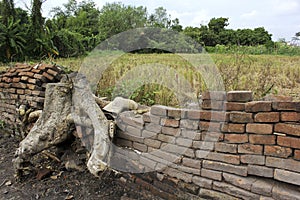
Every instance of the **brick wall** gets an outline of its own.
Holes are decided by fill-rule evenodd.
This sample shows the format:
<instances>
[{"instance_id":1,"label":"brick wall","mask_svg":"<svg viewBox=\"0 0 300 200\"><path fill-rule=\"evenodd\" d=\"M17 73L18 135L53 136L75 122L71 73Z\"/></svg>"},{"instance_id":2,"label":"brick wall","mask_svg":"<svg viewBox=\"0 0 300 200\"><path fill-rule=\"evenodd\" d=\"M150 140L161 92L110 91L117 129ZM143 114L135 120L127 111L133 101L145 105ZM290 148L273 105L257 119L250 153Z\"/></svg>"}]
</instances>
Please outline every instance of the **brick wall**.
<instances>
[{"instance_id":1,"label":"brick wall","mask_svg":"<svg viewBox=\"0 0 300 200\"><path fill-rule=\"evenodd\" d=\"M18 115L16 109L21 105L28 105L28 108L35 110L39 110L43 108L45 93L46 83L59 82L62 72L59 67L54 65L40 64L36 65L20 64L16 64L16 65L0 75L0 120L4 121L6 125L14 129L18 126L19 122Z\"/></svg>"},{"instance_id":2,"label":"brick wall","mask_svg":"<svg viewBox=\"0 0 300 200\"><path fill-rule=\"evenodd\" d=\"M119 129L115 142L118 146L128 147L128 151L123 148L116 148L111 162L113 167L120 168L124 171L134 172L125 180L132 185L145 188L165 198L175 198L190 199L196 197L212 197L216 199L300 199L300 102L252 101L252 92L214 92L202 94L203 101L202 110L184 110L161 106L153 106L149 113L138 116L131 112L123 112L118 120ZM130 149L140 151L134 154Z\"/></svg>"}]
</instances>

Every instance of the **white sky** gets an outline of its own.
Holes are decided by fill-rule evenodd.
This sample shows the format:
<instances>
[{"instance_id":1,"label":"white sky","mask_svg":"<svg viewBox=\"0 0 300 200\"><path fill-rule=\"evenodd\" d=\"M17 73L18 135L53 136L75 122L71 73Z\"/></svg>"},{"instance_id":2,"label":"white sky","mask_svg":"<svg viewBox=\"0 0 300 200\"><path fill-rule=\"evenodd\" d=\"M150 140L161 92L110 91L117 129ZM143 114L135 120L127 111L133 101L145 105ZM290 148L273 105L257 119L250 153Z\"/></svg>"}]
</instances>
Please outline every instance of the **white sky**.
<instances>
[{"instance_id":1,"label":"white sky","mask_svg":"<svg viewBox=\"0 0 300 200\"><path fill-rule=\"evenodd\" d=\"M122 0L124 1L116 0L94 0L94 1L100 9L107 2L111 3L114 2L119 1L126 5L143 6L147 7L149 13L153 12L155 8L162 6L167 9L172 18L179 18L181 26L195 26L199 27L200 24L207 24L210 19L214 17L229 17L229 28L235 29L240 28L254 28L264 26L273 36L273 40L277 40L280 38L285 38L288 42L294 36L296 32L300 32L300 0L204 0L185 0L181 1L169 0ZM43 16L49 16L49 12L53 7L58 6L68 2L68 0L47 0L43 5ZM15 3L19 6L24 6L24 4L30 5L31 0L15 0Z\"/></svg>"}]
</instances>

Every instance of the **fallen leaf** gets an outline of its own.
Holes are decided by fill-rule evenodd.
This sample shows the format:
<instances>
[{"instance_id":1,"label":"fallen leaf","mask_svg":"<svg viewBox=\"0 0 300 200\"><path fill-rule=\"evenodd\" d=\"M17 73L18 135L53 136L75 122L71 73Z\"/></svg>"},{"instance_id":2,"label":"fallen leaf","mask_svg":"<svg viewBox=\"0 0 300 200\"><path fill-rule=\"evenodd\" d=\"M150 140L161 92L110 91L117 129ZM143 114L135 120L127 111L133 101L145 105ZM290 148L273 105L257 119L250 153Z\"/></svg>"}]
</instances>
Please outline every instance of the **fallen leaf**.
<instances>
[{"instance_id":1,"label":"fallen leaf","mask_svg":"<svg viewBox=\"0 0 300 200\"><path fill-rule=\"evenodd\" d=\"M45 168L41 168L43 169L39 169L37 173L36 178L37 180L41 180L47 176L52 172L52 170Z\"/></svg>"},{"instance_id":2,"label":"fallen leaf","mask_svg":"<svg viewBox=\"0 0 300 200\"><path fill-rule=\"evenodd\" d=\"M69 195L64 199L66 200L70 200L74 199L74 196L73 195Z\"/></svg>"}]
</instances>

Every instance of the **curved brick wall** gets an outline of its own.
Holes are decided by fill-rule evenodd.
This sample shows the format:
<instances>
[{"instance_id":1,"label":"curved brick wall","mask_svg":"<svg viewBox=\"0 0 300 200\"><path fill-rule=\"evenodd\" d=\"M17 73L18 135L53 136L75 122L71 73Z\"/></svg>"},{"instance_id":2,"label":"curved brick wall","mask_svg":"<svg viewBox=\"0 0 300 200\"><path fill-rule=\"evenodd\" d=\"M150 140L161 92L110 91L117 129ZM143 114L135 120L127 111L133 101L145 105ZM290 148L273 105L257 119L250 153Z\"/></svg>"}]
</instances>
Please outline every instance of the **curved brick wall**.
<instances>
[{"instance_id":1,"label":"curved brick wall","mask_svg":"<svg viewBox=\"0 0 300 200\"><path fill-rule=\"evenodd\" d=\"M300 199L300 102L290 102L252 101L252 92L230 92L226 94L222 92L204 93L203 98L202 110L183 110L161 106L153 106L150 112L138 117L131 112L122 113L118 122L120 129L117 134L116 144L121 146L140 151L142 154L135 154L116 147L112 165L121 166L130 171L134 165L145 172L157 170L156 171L143 174L138 174L127 177L127 184L131 184L136 188L143 187L167 199L176 198L189 199L199 197L218 199Z\"/></svg>"},{"instance_id":2,"label":"curved brick wall","mask_svg":"<svg viewBox=\"0 0 300 200\"><path fill-rule=\"evenodd\" d=\"M33 65L23 64L16 64L16 65L0 75L0 120L3 120L7 125L11 125L15 127L19 124L16 110L19 105L26 104L32 109L35 110L43 109L43 105L44 101L46 84L48 83L59 82L62 72L60 68L54 65L42 64Z\"/></svg>"}]
</instances>

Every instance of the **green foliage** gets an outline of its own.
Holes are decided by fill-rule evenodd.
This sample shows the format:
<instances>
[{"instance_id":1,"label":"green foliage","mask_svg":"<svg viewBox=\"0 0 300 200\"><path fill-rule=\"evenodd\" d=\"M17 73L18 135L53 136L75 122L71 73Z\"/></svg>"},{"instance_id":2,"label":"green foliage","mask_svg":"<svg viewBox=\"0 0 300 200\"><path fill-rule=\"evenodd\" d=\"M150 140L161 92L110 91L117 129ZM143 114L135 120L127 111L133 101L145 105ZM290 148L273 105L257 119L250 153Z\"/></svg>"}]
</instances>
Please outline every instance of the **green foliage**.
<instances>
[{"instance_id":1,"label":"green foliage","mask_svg":"<svg viewBox=\"0 0 300 200\"><path fill-rule=\"evenodd\" d=\"M5 127L5 122L2 120L0 120L0 129L4 129Z\"/></svg>"}]
</instances>

